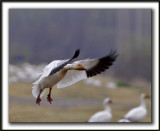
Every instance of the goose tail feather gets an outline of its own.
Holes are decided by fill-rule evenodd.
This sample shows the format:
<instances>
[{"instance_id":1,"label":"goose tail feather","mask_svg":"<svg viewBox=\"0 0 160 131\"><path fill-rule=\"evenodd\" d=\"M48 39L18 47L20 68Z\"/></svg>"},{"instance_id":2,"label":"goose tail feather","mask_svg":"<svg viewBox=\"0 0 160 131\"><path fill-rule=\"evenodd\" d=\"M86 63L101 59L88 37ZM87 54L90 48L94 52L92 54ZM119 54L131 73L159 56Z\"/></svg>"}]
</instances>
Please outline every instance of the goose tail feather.
<instances>
[{"instance_id":1,"label":"goose tail feather","mask_svg":"<svg viewBox=\"0 0 160 131\"><path fill-rule=\"evenodd\" d=\"M32 95L36 98L37 98L39 94L41 89L39 85L37 84L38 85L34 85L32 88ZM40 97L42 97L44 94L46 90L45 88L41 93Z\"/></svg>"}]
</instances>

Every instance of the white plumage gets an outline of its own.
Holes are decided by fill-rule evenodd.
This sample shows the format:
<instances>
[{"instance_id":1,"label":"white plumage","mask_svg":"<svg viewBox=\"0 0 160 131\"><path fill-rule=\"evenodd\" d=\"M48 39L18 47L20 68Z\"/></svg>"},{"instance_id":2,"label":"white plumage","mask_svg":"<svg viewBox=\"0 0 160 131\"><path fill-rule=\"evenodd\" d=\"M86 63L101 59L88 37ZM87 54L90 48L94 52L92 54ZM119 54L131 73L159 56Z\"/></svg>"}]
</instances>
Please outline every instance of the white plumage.
<instances>
[{"instance_id":1,"label":"white plumage","mask_svg":"<svg viewBox=\"0 0 160 131\"><path fill-rule=\"evenodd\" d=\"M71 85L79 81L87 78L86 73L85 71L70 70L69 70L62 80L57 83L57 88L63 88Z\"/></svg>"},{"instance_id":2,"label":"white plumage","mask_svg":"<svg viewBox=\"0 0 160 131\"><path fill-rule=\"evenodd\" d=\"M109 122L112 118L112 114L111 109L109 104L111 103L111 99L110 98L106 98L103 103L104 107L104 110L102 111L100 111L96 113L92 116L90 118L88 121L89 122Z\"/></svg>"},{"instance_id":3,"label":"white plumage","mask_svg":"<svg viewBox=\"0 0 160 131\"><path fill-rule=\"evenodd\" d=\"M112 52L108 55L104 57L97 59L89 59L77 61L71 64L69 64L71 61L77 57L78 57L80 51L78 50L77 50L74 55L71 59L61 60L56 60L47 65L43 70L40 77L34 84L32 92L33 96L37 98L36 103L39 104L40 104L41 99L39 98L42 97L45 92L45 89L48 88L50 89L49 92L47 100L51 103L52 99L50 96L52 87L57 84L58 89L59 88L63 88L71 85L79 81L96 75L99 74L107 69L112 65L116 58L117 57L116 52Z\"/></svg>"},{"instance_id":4,"label":"white plumage","mask_svg":"<svg viewBox=\"0 0 160 131\"><path fill-rule=\"evenodd\" d=\"M125 119L121 119L117 122L131 122L129 120Z\"/></svg>"},{"instance_id":5,"label":"white plumage","mask_svg":"<svg viewBox=\"0 0 160 131\"><path fill-rule=\"evenodd\" d=\"M142 120L147 115L147 111L146 104L144 99L150 98L149 97L149 95L144 93L140 95L140 99L141 103L139 106L132 109L126 114L123 118L128 120L132 122L138 122Z\"/></svg>"}]
</instances>

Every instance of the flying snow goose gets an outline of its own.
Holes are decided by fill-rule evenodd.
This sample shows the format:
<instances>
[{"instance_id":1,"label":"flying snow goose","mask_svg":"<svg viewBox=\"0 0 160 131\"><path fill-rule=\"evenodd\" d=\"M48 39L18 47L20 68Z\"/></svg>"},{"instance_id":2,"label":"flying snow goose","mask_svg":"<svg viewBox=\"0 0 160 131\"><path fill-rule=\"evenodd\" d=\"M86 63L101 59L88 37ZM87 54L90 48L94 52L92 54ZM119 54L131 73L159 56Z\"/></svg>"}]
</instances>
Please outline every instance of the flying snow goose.
<instances>
[{"instance_id":1,"label":"flying snow goose","mask_svg":"<svg viewBox=\"0 0 160 131\"><path fill-rule=\"evenodd\" d=\"M100 111L96 113L92 116L90 118L88 121L89 122L109 122L112 118L112 114L111 109L109 104L112 103L111 99L109 98L107 98L103 101L104 109L103 111Z\"/></svg>"},{"instance_id":2,"label":"flying snow goose","mask_svg":"<svg viewBox=\"0 0 160 131\"><path fill-rule=\"evenodd\" d=\"M37 98L35 103L40 105L41 97L44 95L46 88L49 88L49 93L47 99L50 103L53 101L51 97L51 91L53 86L57 84L57 88L63 88L71 85L79 81L96 75L99 74L109 68L113 63L116 59L117 55L116 52L112 52L108 55L104 57L95 59L88 59L77 61L71 64L69 64L73 59L77 58L80 52L80 50L76 50L75 54L74 55L71 59L61 60L56 60L47 65L43 70L40 77L34 84L32 91L33 96Z\"/></svg>"},{"instance_id":3,"label":"flying snow goose","mask_svg":"<svg viewBox=\"0 0 160 131\"><path fill-rule=\"evenodd\" d=\"M132 109L122 118L128 120L132 122L138 122L142 120L147 114L147 110L145 100L146 99L150 98L151 97L147 94L143 93L140 95L140 100L141 104L139 106Z\"/></svg>"}]
</instances>

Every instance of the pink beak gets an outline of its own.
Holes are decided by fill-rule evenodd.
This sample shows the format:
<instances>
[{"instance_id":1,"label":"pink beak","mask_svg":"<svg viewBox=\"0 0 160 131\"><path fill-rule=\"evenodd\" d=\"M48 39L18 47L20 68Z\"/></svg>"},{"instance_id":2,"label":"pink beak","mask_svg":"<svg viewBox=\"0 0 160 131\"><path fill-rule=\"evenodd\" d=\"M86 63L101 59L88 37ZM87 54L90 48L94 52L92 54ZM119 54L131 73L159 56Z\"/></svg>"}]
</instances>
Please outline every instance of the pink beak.
<instances>
[{"instance_id":1,"label":"pink beak","mask_svg":"<svg viewBox=\"0 0 160 131\"><path fill-rule=\"evenodd\" d=\"M82 68L82 69L83 70L88 70L83 67Z\"/></svg>"}]
</instances>

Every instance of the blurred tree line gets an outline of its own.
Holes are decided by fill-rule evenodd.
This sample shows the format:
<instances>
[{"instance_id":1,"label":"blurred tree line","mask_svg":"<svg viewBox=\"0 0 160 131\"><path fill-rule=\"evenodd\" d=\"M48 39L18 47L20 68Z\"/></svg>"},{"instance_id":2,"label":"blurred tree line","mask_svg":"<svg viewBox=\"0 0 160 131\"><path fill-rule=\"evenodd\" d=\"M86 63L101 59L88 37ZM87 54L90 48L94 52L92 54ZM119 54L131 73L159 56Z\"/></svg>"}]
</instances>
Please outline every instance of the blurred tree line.
<instances>
[{"instance_id":1,"label":"blurred tree line","mask_svg":"<svg viewBox=\"0 0 160 131\"><path fill-rule=\"evenodd\" d=\"M14 64L25 62L28 62L32 64L38 64L43 62L48 63L54 59L58 59L71 57L76 49L80 47L81 53L79 59L99 57L106 55L112 50L117 50L119 56L112 70L110 70L107 72L114 76L121 77L127 79L132 79L136 77L139 77L149 81L151 81L151 49L152 45L151 38L151 9L10 9L9 12L9 63Z\"/></svg>"}]
</instances>

